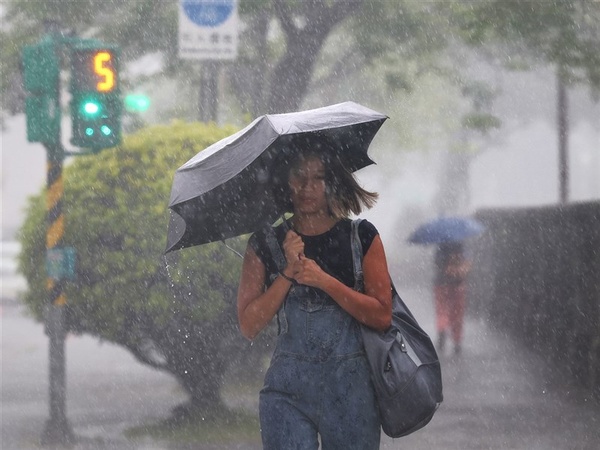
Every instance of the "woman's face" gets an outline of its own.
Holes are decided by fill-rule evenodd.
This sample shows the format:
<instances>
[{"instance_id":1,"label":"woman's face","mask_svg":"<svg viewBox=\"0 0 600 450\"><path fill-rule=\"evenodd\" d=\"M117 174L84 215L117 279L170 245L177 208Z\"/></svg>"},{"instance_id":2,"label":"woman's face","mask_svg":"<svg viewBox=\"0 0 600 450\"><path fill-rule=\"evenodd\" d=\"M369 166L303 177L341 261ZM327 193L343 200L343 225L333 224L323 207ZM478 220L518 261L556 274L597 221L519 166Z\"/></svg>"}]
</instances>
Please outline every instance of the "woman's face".
<instances>
[{"instance_id":1,"label":"woman's face","mask_svg":"<svg viewBox=\"0 0 600 450\"><path fill-rule=\"evenodd\" d=\"M326 193L325 170L323 162L317 156L309 156L300 160L300 162L290 170L289 181L288 181L295 213L310 214L322 214L328 212Z\"/></svg>"}]
</instances>

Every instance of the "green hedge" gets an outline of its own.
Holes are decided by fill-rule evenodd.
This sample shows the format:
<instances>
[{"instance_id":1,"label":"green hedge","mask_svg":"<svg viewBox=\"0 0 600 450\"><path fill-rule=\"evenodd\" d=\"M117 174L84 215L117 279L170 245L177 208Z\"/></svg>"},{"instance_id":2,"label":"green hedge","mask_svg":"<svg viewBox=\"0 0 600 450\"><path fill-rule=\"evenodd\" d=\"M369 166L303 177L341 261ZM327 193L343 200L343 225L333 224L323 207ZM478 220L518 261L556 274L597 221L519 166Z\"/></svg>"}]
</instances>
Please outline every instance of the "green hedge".
<instances>
[{"instance_id":1,"label":"green hedge","mask_svg":"<svg viewBox=\"0 0 600 450\"><path fill-rule=\"evenodd\" d=\"M233 127L219 127L205 124L176 122L170 125L153 126L126 137L122 145L93 155L76 157L66 163L63 174L64 183L63 210L65 221L64 245L76 248L76 278L63 283L67 300L67 320L70 331L90 334L127 347L140 360L174 374L192 394L199 392L198 383L211 384L204 373L208 364L222 372L223 364L218 364L227 342L239 344L234 305L241 259L219 242L178 251L163 257L169 215L168 203L173 175L176 169L201 150L236 131ZM45 190L31 199L24 224L18 236L22 246L19 264L29 286L23 300L35 318L42 320L47 302L45 267ZM243 252L244 238L237 238L228 243ZM201 334L210 328L219 339L207 339Z\"/></svg>"}]
</instances>

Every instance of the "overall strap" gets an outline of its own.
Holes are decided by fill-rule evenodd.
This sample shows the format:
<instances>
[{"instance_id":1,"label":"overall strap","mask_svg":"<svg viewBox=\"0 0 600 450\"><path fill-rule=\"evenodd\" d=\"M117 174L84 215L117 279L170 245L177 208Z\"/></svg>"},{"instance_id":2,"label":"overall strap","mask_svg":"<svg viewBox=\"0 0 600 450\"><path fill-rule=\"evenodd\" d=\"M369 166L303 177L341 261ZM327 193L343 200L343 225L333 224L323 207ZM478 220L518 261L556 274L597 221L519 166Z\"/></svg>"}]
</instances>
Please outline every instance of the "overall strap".
<instances>
[{"instance_id":1,"label":"overall strap","mask_svg":"<svg viewBox=\"0 0 600 450\"><path fill-rule=\"evenodd\" d=\"M353 262L353 266L355 282L354 289L360 292L364 291L364 276L362 266L362 260L363 256L362 245L359 235L359 226L363 219L356 219L351 222L351 245Z\"/></svg>"}]
</instances>

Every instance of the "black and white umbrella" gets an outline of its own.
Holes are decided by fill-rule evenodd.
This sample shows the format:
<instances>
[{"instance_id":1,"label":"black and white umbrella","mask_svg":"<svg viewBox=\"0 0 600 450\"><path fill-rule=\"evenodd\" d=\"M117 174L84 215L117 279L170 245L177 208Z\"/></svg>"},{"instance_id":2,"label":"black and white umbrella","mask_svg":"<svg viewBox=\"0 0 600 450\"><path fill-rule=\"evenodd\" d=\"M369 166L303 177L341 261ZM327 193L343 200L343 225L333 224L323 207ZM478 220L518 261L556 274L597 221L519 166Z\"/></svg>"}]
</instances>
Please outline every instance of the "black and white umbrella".
<instances>
[{"instance_id":1,"label":"black and white umbrella","mask_svg":"<svg viewBox=\"0 0 600 450\"><path fill-rule=\"evenodd\" d=\"M353 102L346 102L330 106L294 113L265 115L258 118L240 131L210 146L193 157L175 172L169 204L171 215L167 236L166 252L237 236L255 231L266 224L275 222L285 211L280 211L273 197L271 169L276 158L289 147L291 142L299 137L309 135L313 138L321 137L333 145L338 156L349 170L355 171L373 163L367 153L371 142L387 116Z\"/></svg>"}]
</instances>

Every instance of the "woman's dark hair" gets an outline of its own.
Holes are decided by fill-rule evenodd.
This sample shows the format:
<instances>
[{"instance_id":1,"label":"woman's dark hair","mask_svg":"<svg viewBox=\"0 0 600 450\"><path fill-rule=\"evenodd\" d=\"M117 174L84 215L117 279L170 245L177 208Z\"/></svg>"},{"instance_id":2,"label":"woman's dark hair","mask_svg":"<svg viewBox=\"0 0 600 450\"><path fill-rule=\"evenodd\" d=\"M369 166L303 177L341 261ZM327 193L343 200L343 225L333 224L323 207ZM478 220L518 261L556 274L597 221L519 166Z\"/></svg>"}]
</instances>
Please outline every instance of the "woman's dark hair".
<instances>
[{"instance_id":1,"label":"woman's dark hair","mask_svg":"<svg viewBox=\"0 0 600 450\"><path fill-rule=\"evenodd\" d=\"M289 178L290 170L297 167L304 160L310 157L317 157L322 161L325 169L326 196L330 214L337 219L347 217L352 213L356 215L360 214L364 207L371 208L375 203L378 197L377 193L368 191L361 187L354 175L344 164L332 141L323 136L305 136L294 138L286 148L282 150L276 159L271 170L273 185L273 194L279 208L286 212L293 212L293 205L291 201L291 193L289 187Z\"/></svg>"}]
</instances>

